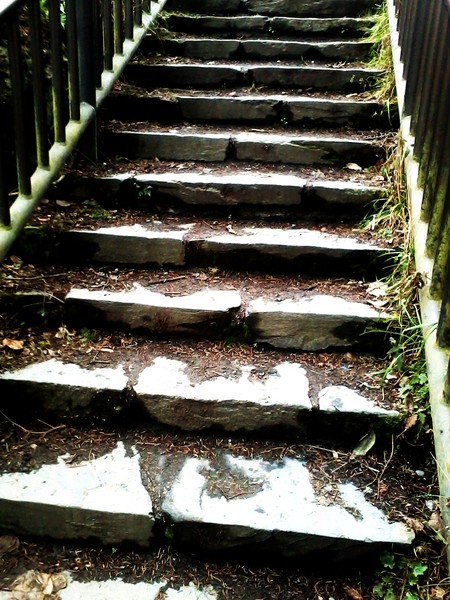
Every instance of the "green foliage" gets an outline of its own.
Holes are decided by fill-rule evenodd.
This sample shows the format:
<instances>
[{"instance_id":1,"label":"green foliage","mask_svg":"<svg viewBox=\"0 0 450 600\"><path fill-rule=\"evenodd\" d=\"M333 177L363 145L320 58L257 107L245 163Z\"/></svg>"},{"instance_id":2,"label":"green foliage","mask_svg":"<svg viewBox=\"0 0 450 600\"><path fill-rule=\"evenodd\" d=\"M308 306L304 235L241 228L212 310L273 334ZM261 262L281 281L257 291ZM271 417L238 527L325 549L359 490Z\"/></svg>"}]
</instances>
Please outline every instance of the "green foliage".
<instances>
[{"instance_id":1,"label":"green foliage","mask_svg":"<svg viewBox=\"0 0 450 600\"><path fill-rule=\"evenodd\" d=\"M387 8L386 3L383 4L375 17L375 21L373 25L369 30L368 40L373 44L368 65L369 67L381 70L384 74L375 83L373 93L376 99L384 103L386 110L390 113L391 107L396 101L395 80L390 39L390 32Z\"/></svg>"},{"instance_id":2,"label":"green foliage","mask_svg":"<svg viewBox=\"0 0 450 600\"><path fill-rule=\"evenodd\" d=\"M381 554L380 559L381 563L385 570L382 572L379 583L374 586L373 591L376 598L381 598L384 600L395 600L401 598L405 600L418 600L421 598L419 585L421 578L427 570L427 565L414 559L407 559L403 556L397 556L390 552L386 551Z\"/></svg>"},{"instance_id":3,"label":"green foliage","mask_svg":"<svg viewBox=\"0 0 450 600\"><path fill-rule=\"evenodd\" d=\"M397 247L392 263L392 269L389 275L382 280L385 291L385 307L393 316L388 325L388 337L390 344L388 352L388 366L382 374L383 379L396 378L398 382L399 398L404 401L406 409L415 413L420 430L424 423L428 412L428 384L426 370L424 349L425 341L423 329L420 318L418 293L423 281L415 269L411 234L403 172L403 151L399 145L392 153L383 168L383 174L389 184L389 192L384 202L376 214L370 216L363 224L363 228L374 230Z\"/></svg>"}]
</instances>

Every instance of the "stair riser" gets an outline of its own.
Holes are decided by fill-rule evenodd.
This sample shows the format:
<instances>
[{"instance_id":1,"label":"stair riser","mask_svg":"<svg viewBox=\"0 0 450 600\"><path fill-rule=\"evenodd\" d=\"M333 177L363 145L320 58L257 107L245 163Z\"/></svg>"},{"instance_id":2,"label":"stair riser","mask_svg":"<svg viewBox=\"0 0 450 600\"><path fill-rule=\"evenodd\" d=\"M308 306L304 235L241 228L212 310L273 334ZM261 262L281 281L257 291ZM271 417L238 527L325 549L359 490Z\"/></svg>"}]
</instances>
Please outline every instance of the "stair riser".
<instances>
[{"instance_id":1,"label":"stair riser","mask_svg":"<svg viewBox=\"0 0 450 600\"><path fill-rule=\"evenodd\" d=\"M166 6L168 11L193 12L201 14L231 14L241 13L297 17L326 17L357 16L374 7L374 0L342 0L338 3L332 0L310 0L300 3L296 0L229 0L225 3L220 0L170 0Z\"/></svg>"},{"instance_id":2,"label":"stair riser","mask_svg":"<svg viewBox=\"0 0 450 600\"><path fill-rule=\"evenodd\" d=\"M183 240L183 234L175 233L171 236L148 238L142 234L125 233L117 234L112 227L110 232L97 233L93 231L74 231L60 234L56 231L30 229L25 231L17 250L24 259L27 255L39 264L39 256L45 261L70 264L101 264L163 266L192 268L203 267L215 267L237 271L248 270L305 274L320 276L330 275L374 278L388 271L390 253L378 248L350 249L337 240L334 247L320 245L320 239L309 245L270 244L249 240L244 243L223 242L205 239Z\"/></svg>"},{"instance_id":3,"label":"stair riser","mask_svg":"<svg viewBox=\"0 0 450 600\"><path fill-rule=\"evenodd\" d=\"M186 65L182 64L164 65L138 65L132 64L127 67L126 74L127 81L144 88L151 89L163 87L170 88L202 89L207 88L264 86L291 89L303 89L308 88L320 90L341 91L361 91L382 74L376 70L356 68L321 68L289 66L251 66L239 67L216 65Z\"/></svg>"},{"instance_id":4,"label":"stair riser","mask_svg":"<svg viewBox=\"0 0 450 600\"><path fill-rule=\"evenodd\" d=\"M58 198L63 197L78 202L90 197L105 207L117 206L138 208L144 212L166 211L183 213L187 209L203 214L232 215L267 218L282 217L283 219L300 215L309 216L320 215L321 219L333 219L337 217L354 220L369 213L374 203L383 197L383 190L375 187L357 186L336 181L327 183L315 182L308 183L300 178L297 186L290 183L283 184L283 178L279 179L279 183L265 183L260 179L251 183L246 180L239 182L239 176L232 178L217 177L206 180L201 176L188 179L180 179L179 173L171 173L166 176L157 178L151 176L95 177L74 178L67 176L56 185L51 193L52 197Z\"/></svg>"},{"instance_id":5,"label":"stair riser","mask_svg":"<svg viewBox=\"0 0 450 600\"><path fill-rule=\"evenodd\" d=\"M229 160L269 163L279 163L299 165L339 165L344 166L348 163L357 163L363 167L372 166L384 156L379 145L367 141L328 139L324 138L308 139L288 135L281 141L265 136L258 137L238 136L234 137L218 134L214 136L164 133L116 132L106 132L102 139L104 152L110 155L127 155L129 158L213 162L222 162Z\"/></svg>"},{"instance_id":6,"label":"stair riser","mask_svg":"<svg viewBox=\"0 0 450 600\"><path fill-rule=\"evenodd\" d=\"M254 98L242 96L237 98L185 96L163 97L141 97L124 94L115 94L109 98L104 109L108 118L128 122L156 121L166 123L192 122L197 123L260 123L285 126L298 125L309 127L340 127L344 126L365 128L374 127L389 127L395 118L393 111L388 115L377 102L358 102L331 100L327 101L302 99L298 100L280 97L274 98Z\"/></svg>"},{"instance_id":7,"label":"stair riser","mask_svg":"<svg viewBox=\"0 0 450 600\"><path fill-rule=\"evenodd\" d=\"M276 348L313 351L349 347L359 344L366 345L379 335L363 334L368 329L382 331L387 327L388 321L376 311L364 305L343 303L348 313L340 313L339 307L342 302L329 300L327 312L311 312L308 298L293 304L287 301L269 303L269 307L261 307L259 302L249 304L241 331L237 324L237 312L241 307L239 301L233 299L230 305L221 309L197 307L185 308L171 304L169 300L155 304L152 299L141 301L131 298L118 300L116 294L100 294L76 291L66 297L66 316L69 326L104 327L168 337L175 335L207 339L224 339L232 333Z\"/></svg>"},{"instance_id":8,"label":"stair riser","mask_svg":"<svg viewBox=\"0 0 450 600\"><path fill-rule=\"evenodd\" d=\"M349 37L361 37L367 34L369 29L373 24L373 20L369 18L349 18L323 19L317 18L303 19L283 17L239 16L216 17L206 16L170 15L167 23L169 27L176 31L187 33L198 33L211 34L215 33L230 34L237 32L266 34L270 36L280 35L299 36L303 38L309 36L325 35L336 38Z\"/></svg>"},{"instance_id":9,"label":"stair riser","mask_svg":"<svg viewBox=\"0 0 450 600\"><path fill-rule=\"evenodd\" d=\"M335 59L343 61L360 61L367 60L372 46L371 42L303 42L260 40L220 40L214 39L182 40L167 40L161 41L149 36L142 43L140 50L147 55L153 55L163 52L167 56L173 56L204 60L229 60L233 61L260 60L318 60Z\"/></svg>"}]
</instances>

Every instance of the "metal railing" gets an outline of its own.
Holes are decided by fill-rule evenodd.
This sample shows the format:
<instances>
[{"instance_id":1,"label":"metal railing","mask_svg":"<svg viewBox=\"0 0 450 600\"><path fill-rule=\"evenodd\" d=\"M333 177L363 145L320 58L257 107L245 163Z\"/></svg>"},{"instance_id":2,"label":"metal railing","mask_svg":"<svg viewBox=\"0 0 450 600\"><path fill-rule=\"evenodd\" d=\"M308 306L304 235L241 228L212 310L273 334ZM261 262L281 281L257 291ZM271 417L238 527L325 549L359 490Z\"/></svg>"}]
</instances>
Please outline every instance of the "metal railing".
<instances>
[{"instance_id":1,"label":"metal railing","mask_svg":"<svg viewBox=\"0 0 450 600\"><path fill-rule=\"evenodd\" d=\"M414 138L414 156L419 165L418 186L423 189L421 208L421 219L427 223L426 253L433 262L430 290L431 298L442 302L437 330L437 341L441 347L450 349L450 109L450 10L448 0L394 0L402 61L404 66L403 76L406 83L404 98L404 114L410 117L410 130Z\"/></svg>"},{"instance_id":2,"label":"metal railing","mask_svg":"<svg viewBox=\"0 0 450 600\"><path fill-rule=\"evenodd\" d=\"M0 106L8 105L6 113L0 110L0 260L2 259L32 214L37 205L83 136L83 151L94 159L96 155L96 112L139 45L149 25L164 4L164 0L52 0L4 0L0 5L0 48L7 51L7 55L0 54L1 80ZM12 139L4 139L10 130ZM11 117L11 126L4 122Z\"/></svg>"}]
</instances>

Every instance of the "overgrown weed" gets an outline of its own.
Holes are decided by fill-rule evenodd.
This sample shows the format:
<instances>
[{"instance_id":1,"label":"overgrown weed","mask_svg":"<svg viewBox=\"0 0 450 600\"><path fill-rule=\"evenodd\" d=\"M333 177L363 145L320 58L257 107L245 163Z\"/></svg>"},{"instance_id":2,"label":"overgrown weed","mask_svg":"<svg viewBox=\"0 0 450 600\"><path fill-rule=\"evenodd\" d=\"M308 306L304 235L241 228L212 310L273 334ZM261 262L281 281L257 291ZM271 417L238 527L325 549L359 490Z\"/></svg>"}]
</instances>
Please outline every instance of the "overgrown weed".
<instances>
[{"instance_id":1,"label":"overgrown weed","mask_svg":"<svg viewBox=\"0 0 450 600\"><path fill-rule=\"evenodd\" d=\"M390 113L393 106L396 106L396 95L395 78L390 39L390 31L388 15L386 4L384 2L375 16L375 22L368 32L368 41L372 43L372 48L367 66L383 71L383 75L377 78L372 87L372 94L375 99L383 103L386 110Z\"/></svg>"}]
</instances>

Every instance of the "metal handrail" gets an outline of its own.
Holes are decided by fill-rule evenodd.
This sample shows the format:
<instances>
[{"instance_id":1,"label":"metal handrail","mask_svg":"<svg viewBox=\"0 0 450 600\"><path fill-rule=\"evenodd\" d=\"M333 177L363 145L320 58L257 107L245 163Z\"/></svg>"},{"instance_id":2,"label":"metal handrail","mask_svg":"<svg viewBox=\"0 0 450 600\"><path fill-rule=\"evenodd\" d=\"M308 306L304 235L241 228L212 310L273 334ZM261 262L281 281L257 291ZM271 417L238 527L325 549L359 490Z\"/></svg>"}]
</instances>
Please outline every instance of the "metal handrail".
<instances>
[{"instance_id":1,"label":"metal handrail","mask_svg":"<svg viewBox=\"0 0 450 600\"><path fill-rule=\"evenodd\" d=\"M14 136L13 149L16 165L16 177L12 178L6 165L6 150L4 142L0 144L0 261L4 257L32 214L35 208L77 145L82 141L82 151L94 159L97 153L95 120L98 108L135 52L152 21L165 4L165 0L47 0L48 15L43 16L38 0L5 0L0 10L0 35L3 40L2 45L7 47ZM24 68L25 60L29 55L31 66L31 82ZM20 31L24 26L29 33L26 41ZM34 112L34 123L29 125L29 113ZM44 24L46 29L46 47L43 34ZM17 190L10 190L12 179ZM29 104L30 88L33 101ZM47 74L49 70L52 76L49 82ZM5 130L0 122L0 131ZM49 93L52 100L49 106Z\"/></svg>"},{"instance_id":2,"label":"metal handrail","mask_svg":"<svg viewBox=\"0 0 450 600\"><path fill-rule=\"evenodd\" d=\"M410 117L410 131L414 139L414 157L419 164L418 185L424 190L421 206L421 219L427 223L426 254L433 262L430 287L431 297L441 303L439 322L437 326L437 341L442 348L450 349L450 110L450 9L447 0L429 0L425 3L418 0L394 0L405 84L404 105L404 116Z\"/></svg>"}]
</instances>

